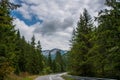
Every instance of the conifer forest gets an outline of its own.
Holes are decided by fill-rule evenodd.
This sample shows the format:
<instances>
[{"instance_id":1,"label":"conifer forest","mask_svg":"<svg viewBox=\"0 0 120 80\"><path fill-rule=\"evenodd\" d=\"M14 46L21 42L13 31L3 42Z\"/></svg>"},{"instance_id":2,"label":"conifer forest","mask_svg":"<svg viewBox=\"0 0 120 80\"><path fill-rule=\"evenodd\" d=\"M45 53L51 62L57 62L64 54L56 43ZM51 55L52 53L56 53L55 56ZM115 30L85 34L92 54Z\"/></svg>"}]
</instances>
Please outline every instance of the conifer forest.
<instances>
[{"instance_id":1,"label":"conifer forest","mask_svg":"<svg viewBox=\"0 0 120 80\"><path fill-rule=\"evenodd\" d=\"M84 9L82 14L80 14L78 22L76 24L78 25L73 29L72 36L70 42L70 50L68 50L66 54L61 54L58 50L53 59L53 57L51 53L50 53L46 56L42 54L41 40L37 41L34 34L31 38L31 41L27 41L25 37L23 36L19 30L18 28L16 31L15 26L17 26L13 24L13 20L16 19L12 16L11 15L11 11L16 10L20 7L21 7L21 5L12 3L8 0L0 0L0 80L5 80L6 77L11 74L19 75L21 73L26 72L32 75L40 75L54 73L67 72L72 75L90 77L101 77L112 78L120 80L120 1L114 0L107 0L105 1L105 5L110 8L107 8L99 11L97 17L91 17L94 15L90 15L88 10L86 8Z\"/></svg>"}]
</instances>

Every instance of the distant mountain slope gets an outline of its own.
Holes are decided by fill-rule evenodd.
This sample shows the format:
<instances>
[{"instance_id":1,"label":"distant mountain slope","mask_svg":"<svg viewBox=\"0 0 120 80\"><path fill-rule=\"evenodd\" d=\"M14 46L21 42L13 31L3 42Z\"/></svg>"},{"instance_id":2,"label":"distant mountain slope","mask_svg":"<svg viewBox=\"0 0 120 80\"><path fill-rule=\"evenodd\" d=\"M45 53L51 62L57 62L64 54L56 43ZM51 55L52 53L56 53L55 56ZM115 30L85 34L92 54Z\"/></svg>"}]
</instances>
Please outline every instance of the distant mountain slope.
<instances>
[{"instance_id":1,"label":"distant mountain slope","mask_svg":"<svg viewBox=\"0 0 120 80\"><path fill-rule=\"evenodd\" d=\"M43 50L42 53L44 56L48 56L49 54L50 52L52 56L55 56L58 51L63 55L63 54L67 53L67 50L63 50L55 48L51 50Z\"/></svg>"}]
</instances>

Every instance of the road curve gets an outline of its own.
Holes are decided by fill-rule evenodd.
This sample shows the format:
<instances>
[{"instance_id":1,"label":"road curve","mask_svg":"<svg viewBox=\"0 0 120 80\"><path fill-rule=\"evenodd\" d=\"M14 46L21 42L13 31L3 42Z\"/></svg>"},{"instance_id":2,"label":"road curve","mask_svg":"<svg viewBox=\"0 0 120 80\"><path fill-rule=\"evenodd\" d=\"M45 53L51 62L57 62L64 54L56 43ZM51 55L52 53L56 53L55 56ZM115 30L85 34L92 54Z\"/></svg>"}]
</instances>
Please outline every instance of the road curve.
<instances>
[{"instance_id":1,"label":"road curve","mask_svg":"<svg viewBox=\"0 0 120 80\"><path fill-rule=\"evenodd\" d=\"M67 73L62 73L60 74L53 74L44 76L40 76L35 79L36 80L65 80L60 76L65 74Z\"/></svg>"}]
</instances>

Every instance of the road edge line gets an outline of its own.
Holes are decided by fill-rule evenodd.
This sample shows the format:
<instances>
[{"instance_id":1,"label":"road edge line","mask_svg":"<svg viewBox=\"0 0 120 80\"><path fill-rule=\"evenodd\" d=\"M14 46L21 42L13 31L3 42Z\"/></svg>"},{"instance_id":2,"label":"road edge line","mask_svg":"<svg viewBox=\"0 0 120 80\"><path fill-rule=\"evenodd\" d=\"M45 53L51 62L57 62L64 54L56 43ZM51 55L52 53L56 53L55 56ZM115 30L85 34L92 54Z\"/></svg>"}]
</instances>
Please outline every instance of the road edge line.
<instances>
[{"instance_id":1,"label":"road edge line","mask_svg":"<svg viewBox=\"0 0 120 80\"><path fill-rule=\"evenodd\" d=\"M49 76L49 80L52 80L51 76Z\"/></svg>"}]
</instances>

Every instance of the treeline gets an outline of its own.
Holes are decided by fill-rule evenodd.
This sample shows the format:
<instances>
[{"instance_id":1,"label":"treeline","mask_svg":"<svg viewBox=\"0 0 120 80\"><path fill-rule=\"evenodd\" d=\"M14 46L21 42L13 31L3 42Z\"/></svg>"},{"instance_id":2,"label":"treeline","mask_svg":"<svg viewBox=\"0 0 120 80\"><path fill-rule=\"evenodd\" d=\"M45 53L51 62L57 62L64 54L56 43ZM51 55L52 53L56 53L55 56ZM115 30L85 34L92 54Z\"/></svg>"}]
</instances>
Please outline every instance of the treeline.
<instances>
[{"instance_id":1,"label":"treeline","mask_svg":"<svg viewBox=\"0 0 120 80\"><path fill-rule=\"evenodd\" d=\"M37 74L42 73L43 65L43 61L44 63L43 58L43 56L41 52L41 47L40 42L39 40L37 44L35 43L35 39L34 35L31 39L31 42L29 43L28 44L23 36L21 40L19 32L19 30L17 34L18 36L15 42L16 44L15 43L14 55L15 55L13 59L13 64L14 62L13 66L15 70L14 72L17 74L21 73L22 72L27 72L31 74Z\"/></svg>"},{"instance_id":2,"label":"treeline","mask_svg":"<svg viewBox=\"0 0 120 80\"><path fill-rule=\"evenodd\" d=\"M11 10L15 9L20 6L18 5L14 5L16 4L11 3L7 0L1 0L0 3L0 80L4 80L7 75L11 73L14 73L19 75L22 72L28 72L30 74L38 74L42 73L42 71L44 67L44 62L45 62L43 58L44 58L42 54L41 53L41 47L40 42L39 40L37 44L35 43L35 39L34 35L31 39L31 42L26 42L25 38L23 37L25 36L21 36L19 30L15 30L14 27L15 27L12 22L13 22L13 17L10 16L10 14Z\"/></svg>"},{"instance_id":3,"label":"treeline","mask_svg":"<svg viewBox=\"0 0 120 80\"><path fill-rule=\"evenodd\" d=\"M65 55L66 56L64 53L63 56L60 51L57 51L56 55L55 53L53 57L49 51L49 55L45 57L46 65L43 71L45 71L43 72L49 74L50 73L54 73L65 72L66 70L66 61L67 63ZM54 58L54 56L55 56L55 57Z\"/></svg>"},{"instance_id":4,"label":"treeline","mask_svg":"<svg viewBox=\"0 0 120 80\"><path fill-rule=\"evenodd\" d=\"M55 59L52 59L52 57L50 53L48 56L43 56L42 54L40 41L39 40L36 44L35 37L35 36L32 37L30 42L27 42L24 37L25 36L21 36L19 30L15 30L15 25L13 25L13 18L10 14L10 12L18 7L20 7L20 5L17 5L9 2L9 0L1 0L0 3L0 80L4 80L9 74L13 73L17 75L21 74L22 73L26 73L34 75L35 74L43 74L54 73L61 72L65 71L65 63L63 55L58 51L56 55Z\"/></svg>"},{"instance_id":5,"label":"treeline","mask_svg":"<svg viewBox=\"0 0 120 80\"><path fill-rule=\"evenodd\" d=\"M71 49L69 53L69 59L68 57L69 62L68 69L69 67L69 72L74 75L85 76L104 77L120 79L120 2L116 0L106 0L106 1L105 5L109 7L109 9L105 9L100 11L98 15L99 16L94 19L98 22L98 27L94 26L94 22L93 20L86 9L84 10L83 14L80 15L80 18L77 24L77 26L75 30L73 32L73 36L71 42Z\"/></svg>"}]
</instances>

